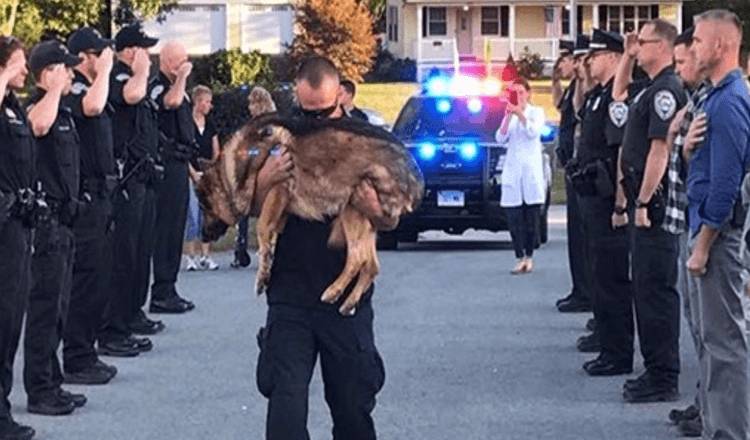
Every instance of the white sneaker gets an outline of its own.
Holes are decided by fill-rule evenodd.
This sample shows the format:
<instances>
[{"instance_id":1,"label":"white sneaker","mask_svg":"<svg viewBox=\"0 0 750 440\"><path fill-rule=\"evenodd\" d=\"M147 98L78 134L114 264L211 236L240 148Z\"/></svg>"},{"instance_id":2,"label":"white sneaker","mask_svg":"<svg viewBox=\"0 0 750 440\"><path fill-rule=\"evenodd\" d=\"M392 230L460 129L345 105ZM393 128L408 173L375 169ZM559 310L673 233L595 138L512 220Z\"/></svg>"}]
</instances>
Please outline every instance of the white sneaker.
<instances>
[{"instance_id":1,"label":"white sneaker","mask_svg":"<svg viewBox=\"0 0 750 440\"><path fill-rule=\"evenodd\" d=\"M202 270L216 270L220 267L209 257L207 256L205 257L201 257L200 262L199 260L199 265Z\"/></svg>"},{"instance_id":2,"label":"white sneaker","mask_svg":"<svg viewBox=\"0 0 750 440\"><path fill-rule=\"evenodd\" d=\"M197 258L195 259L189 256L187 258L187 263L186 270L189 271L194 271L198 270L198 265Z\"/></svg>"}]
</instances>

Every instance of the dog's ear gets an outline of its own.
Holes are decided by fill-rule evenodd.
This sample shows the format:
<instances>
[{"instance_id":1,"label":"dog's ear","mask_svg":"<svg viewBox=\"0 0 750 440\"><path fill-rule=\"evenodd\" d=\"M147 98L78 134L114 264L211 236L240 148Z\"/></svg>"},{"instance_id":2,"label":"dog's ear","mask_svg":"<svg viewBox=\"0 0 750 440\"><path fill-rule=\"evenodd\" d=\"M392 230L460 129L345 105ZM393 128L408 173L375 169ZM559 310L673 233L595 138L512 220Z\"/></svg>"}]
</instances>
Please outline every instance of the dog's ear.
<instances>
[{"instance_id":1,"label":"dog's ear","mask_svg":"<svg viewBox=\"0 0 750 440\"><path fill-rule=\"evenodd\" d=\"M264 114L276 112L276 106L270 93L264 88L256 85L251 91L248 97L249 110L252 117L257 117Z\"/></svg>"}]
</instances>

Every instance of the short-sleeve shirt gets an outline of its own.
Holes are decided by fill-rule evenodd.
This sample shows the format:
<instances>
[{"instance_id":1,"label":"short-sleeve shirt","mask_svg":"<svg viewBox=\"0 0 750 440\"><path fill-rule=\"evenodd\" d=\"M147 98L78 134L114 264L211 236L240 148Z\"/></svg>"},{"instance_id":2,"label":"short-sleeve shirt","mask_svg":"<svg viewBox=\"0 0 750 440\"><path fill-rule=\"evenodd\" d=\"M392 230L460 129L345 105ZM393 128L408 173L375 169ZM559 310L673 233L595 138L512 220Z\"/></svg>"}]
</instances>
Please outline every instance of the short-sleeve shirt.
<instances>
[{"instance_id":1,"label":"short-sleeve shirt","mask_svg":"<svg viewBox=\"0 0 750 440\"><path fill-rule=\"evenodd\" d=\"M115 112L112 119L114 143L114 153L116 158L121 159L127 157L131 163L149 155L156 158L158 135L157 118L154 105L147 94L141 101L133 105L129 105L124 99L124 86L132 75L132 70L124 62L118 61L114 64L111 74L109 101L112 105Z\"/></svg>"},{"instance_id":2,"label":"short-sleeve shirt","mask_svg":"<svg viewBox=\"0 0 750 440\"><path fill-rule=\"evenodd\" d=\"M83 99L87 94L91 85L87 78L78 71L75 71L71 92L62 100L72 111L81 142L80 150L81 164L81 178L86 179L90 178L101 179L108 175L114 174L115 167L113 151L112 115L115 111L109 102L100 115L92 117L86 116L83 109Z\"/></svg>"},{"instance_id":3,"label":"short-sleeve shirt","mask_svg":"<svg viewBox=\"0 0 750 440\"><path fill-rule=\"evenodd\" d=\"M574 78L563 93L563 96L558 107L560 114L559 137L560 147L569 158L573 155L575 129L578 122L574 108L573 99L578 80Z\"/></svg>"},{"instance_id":4,"label":"short-sleeve shirt","mask_svg":"<svg viewBox=\"0 0 750 440\"><path fill-rule=\"evenodd\" d=\"M674 115L687 103L687 94L680 80L675 73L673 67L669 66L656 75L648 86L635 96L630 106L628 122L626 123L623 141L622 160L623 172L633 172L641 178L645 170L646 162L653 139L666 139L668 130Z\"/></svg>"},{"instance_id":5,"label":"short-sleeve shirt","mask_svg":"<svg viewBox=\"0 0 750 440\"><path fill-rule=\"evenodd\" d=\"M195 131L194 122L192 116L192 105L189 96L185 93L182 103L176 108L172 109L168 109L164 102L165 96L173 85L161 71L150 82L148 88L148 96L156 105L158 117L158 128L169 140L186 145L192 145L195 141ZM165 145L164 148L172 148L172 145Z\"/></svg>"},{"instance_id":6,"label":"short-sleeve shirt","mask_svg":"<svg viewBox=\"0 0 750 440\"><path fill-rule=\"evenodd\" d=\"M59 106L57 116L52 126L47 134L36 139L37 145L41 153L37 157L37 167L39 179L43 190L49 198L62 202L78 198L80 173L80 143L71 109L61 102ZM27 111L43 99L47 91L37 87L28 98Z\"/></svg>"},{"instance_id":7,"label":"short-sleeve shirt","mask_svg":"<svg viewBox=\"0 0 750 440\"><path fill-rule=\"evenodd\" d=\"M608 83L598 89L597 93L587 101L588 108L581 123L581 138L578 153L578 160L582 165L598 160L616 160L619 147L622 141L624 127L628 118L628 107L625 103L614 101L612 97L613 78Z\"/></svg>"},{"instance_id":8,"label":"short-sleeve shirt","mask_svg":"<svg viewBox=\"0 0 750 440\"><path fill-rule=\"evenodd\" d=\"M22 189L31 188L36 177L35 164L36 144L24 109L16 97L14 93L9 93L3 100L0 109L0 136L3 140L0 144L0 191L4 193L16 193Z\"/></svg>"}]
</instances>

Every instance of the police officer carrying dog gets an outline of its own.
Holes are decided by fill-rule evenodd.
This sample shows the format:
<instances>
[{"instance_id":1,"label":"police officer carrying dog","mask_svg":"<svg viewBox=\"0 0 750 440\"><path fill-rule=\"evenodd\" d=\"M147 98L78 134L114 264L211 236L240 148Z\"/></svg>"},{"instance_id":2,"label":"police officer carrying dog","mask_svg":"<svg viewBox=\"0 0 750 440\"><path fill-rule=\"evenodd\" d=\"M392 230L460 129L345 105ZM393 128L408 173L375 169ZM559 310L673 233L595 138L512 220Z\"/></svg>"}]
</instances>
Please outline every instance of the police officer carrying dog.
<instances>
[{"instance_id":1,"label":"police officer carrying dog","mask_svg":"<svg viewBox=\"0 0 750 440\"><path fill-rule=\"evenodd\" d=\"M320 295L342 270L346 257L344 251L330 249L327 244L331 222L307 221L291 214L278 240L271 277L267 292L268 308L267 323L258 336L261 349L257 367L257 384L261 393L269 399L266 432L266 438L276 440L301 440L310 438L306 426L309 385L316 360L320 357L326 398L333 420L333 439L338 440L376 439L376 435L371 413L375 405L375 397L385 380L384 366L375 346L373 330L372 286L364 296L353 316L342 316L338 310L339 304L333 305L320 302ZM294 117L323 119L343 117L343 113L337 99L339 88L339 74L334 64L326 58L315 57L303 62L296 76L296 92L301 108ZM254 209L257 213L271 187L289 177L293 165L289 153L282 150L277 157L272 156L259 172ZM398 219L384 217L373 188L365 186L355 193L354 204L382 227L394 228Z\"/></svg>"},{"instance_id":2,"label":"police officer carrying dog","mask_svg":"<svg viewBox=\"0 0 750 440\"><path fill-rule=\"evenodd\" d=\"M27 74L25 50L22 42L15 37L0 36L0 136L3 140L0 150L0 280L0 380L0 440L30 440L36 432L31 428L17 423L12 419L9 398L13 381L13 365L21 333L24 314L28 297L30 271L32 230L29 216L34 200L32 189L35 178L35 142L24 110L14 93L24 88Z\"/></svg>"},{"instance_id":3,"label":"police officer carrying dog","mask_svg":"<svg viewBox=\"0 0 750 440\"><path fill-rule=\"evenodd\" d=\"M72 34L68 41L68 48L72 54L80 58L81 62L74 70L74 76L71 92L63 101L72 111L81 142L80 151L80 200L86 204L73 226L76 246L73 273L73 287L64 339L63 358L66 384L105 384L113 378L117 369L99 360L95 348L97 331L101 325L111 288L110 282L112 249L112 211L111 198L116 182L111 116L113 111L107 100L109 91L109 79L113 63L113 41L104 39L94 28L83 27Z\"/></svg>"},{"instance_id":4,"label":"police officer carrying dog","mask_svg":"<svg viewBox=\"0 0 750 440\"><path fill-rule=\"evenodd\" d=\"M146 36L138 23L121 28L115 38L116 60L110 78L110 91L108 100L114 109L113 123L114 153L118 165L119 181L114 200L115 223L112 283L114 290L111 295L105 320L105 326L99 335L99 353L112 356L130 357L153 348L149 338L134 338L131 325L138 320L145 322L150 328L158 328L164 325L150 320L142 315L142 304L147 294L150 277L150 262L153 245L154 188L160 178L157 151L158 132L154 106L146 95L150 65L148 49L156 44L158 40Z\"/></svg>"},{"instance_id":5,"label":"police officer carrying dog","mask_svg":"<svg viewBox=\"0 0 750 440\"><path fill-rule=\"evenodd\" d=\"M625 130L620 163L625 185L619 191L612 219L613 227L623 226L629 218L633 218L631 243L633 292L640 345L646 370L640 377L625 383L623 396L629 402L669 401L678 399L680 299L677 291L679 236L666 231L661 227L665 217L666 173L669 158L668 131L672 119L687 101L686 93L673 68L673 45L677 35L676 27L663 20L655 19L643 26L638 37L638 47L635 58L651 79L651 84L632 100Z\"/></svg>"},{"instance_id":6,"label":"police officer carrying dog","mask_svg":"<svg viewBox=\"0 0 750 440\"><path fill-rule=\"evenodd\" d=\"M30 53L29 66L35 78L36 85L27 102L27 112L31 128L38 145L37 166L40 185L50 211L39 217L34 236L34 252L32 258L32 285L29 297L24 344L24 383L27 394L29 412L46 415L67 415L86 402L85 396L62 391L63 376L57 350L62 339L71 295L74 252L74 237L72 226L79 209L79 154L80 142L71 110L61 100L70 93L73 75L72 68L80 62L79 58L70 54L62 43L51 40L37 44Z\"/></svg>"},{"instance_id":7,"label":"police officer carrying dog","mask_svg":"<svg viewBox=\"0 0 750 440\"><path fill-rule=\"evenodd\" d=\"M612 85L619 59L624 50L622 37L618 34L603 32L595 28L590 46L591 50L587 58L591 76L598 84L595 92L588 100L581 124L581 142L577 152L578 170L571 180L578 193L583 216L592 282L592 299L600 352L596 359L586 362L582 368L591 376L604 376L632 373L633 353L633 323L631 294L630 290L628 236L624 228L615 229L611 228L611 214L615 203L616 165L624 128L628 115L628 107L624 103L612 101Z\"/></svg>"},{"instance_id":8,"label":"police officer carrying dog","mask_svg":"<svg viewBox=\"0 0 750 440\"><path fill-rule=\"evenodd\" d=\"M181 262L189 198L189 175L188 162L198 151L192 114L192 105L186 91L187 78L193 69L182 44L174 40L166 43L160 53L160 66L159 73L150 83L148 89L149 98L154 101L158 110L159 152L165 166L165 178L158 186L156 197L156 218L154 236L153 266L154 272L150 309L151 313L183 313L193 309L195 304L179 295L175 286Z\"/></svg>"}]
</instances>

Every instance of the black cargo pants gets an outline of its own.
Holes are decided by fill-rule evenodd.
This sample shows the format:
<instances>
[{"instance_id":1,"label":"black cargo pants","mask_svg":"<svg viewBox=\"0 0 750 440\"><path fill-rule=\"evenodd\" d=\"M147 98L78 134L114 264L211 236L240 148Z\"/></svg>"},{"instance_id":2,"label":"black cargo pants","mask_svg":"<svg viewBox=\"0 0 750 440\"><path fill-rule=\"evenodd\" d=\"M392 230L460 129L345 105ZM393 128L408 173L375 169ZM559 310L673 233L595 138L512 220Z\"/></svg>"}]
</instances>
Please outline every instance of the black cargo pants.
<instances>
[{"instance_id":1,"label":"black cargo pants","mask_svg":"<svg viewBox=\"0 0 750 440\"><path fill-rule=\"evenodd\" d=\"M602 198L595 196L581 196L579 200L584 222L585 238L588 248L588 256L591 292L593 311L602 348L601 356L613 362L632 363L634 346L633 296L630 275L628 227L613 229L611 222L614 205L614 197Z\"/></svg>"},{"instance_id":2,"label":"black cargo pants","mask_svg":"<svg viewBox=\"0 0 750 440\"><path fill-rule=\"evenodd\" d=\"M367 302L360 304L354 316L344 318L333 306L329 309L309 309L283 305L269 305L266 326L259 332L258 339L261 350L257 366L257 384L260 391L269 400L267 413L266 436L268 440L308 440L307 423L309 385L316 360L320 356L325 398L333 418L333 440L369 440L377 438L371 414L376 404L375 397L384 384L385 376L384 366L374 343L372 305Z\"/></svg>"},{"instance_id":3,"label":"black cargo pants","mask_svg":"<svg viewBox=\"0 0 750 440\"><path fill-rule=\"evenodd\" d=\"M31 230L16 219L0 221L0 281L0 338L0 429L11 421L9 396L11 392L13 381L13 365L20 338L30 285L31 243Z\"/></svg>"},{"instance_id":4,"label":"black cargo pants","mask_svg":"<svg viewBox=\"0 0 750 440\"><path fill-rule=\"evenodd\" d=\"M71 228L60 223L56 216L37 224L34 234L34 250L31 263L32 282L29 297L24 340L24 385L29 398L41 396L53 392L62 385L63 379L60 361L57 356L57 350L62 340L67 318L71 292L74 255L75 249L73 232Z\"/></svg>"},{"instance_id":5,"label":"black cargo pants","mask_svg":"<svg viewBox=\"0 0 750 440\"><path fill-rule=\"evenodd\" d=\"M585 239L584 224L578 195L569 180L565 178L566 200L567 228L567 241L569 264L572 283L572 296L577 300L588 303L591 299L591 290L590 275L587 270L587 247Z\"/></svg>"},{"instance_id":6,"label":"black cargo pants","mask_svg":"<svg viewBox=\"0 0 750 440\"><path fill-rule=\"evenodd\" d=\"M95 345L97 333L103 322L105 307L114 292L114 286L110 281L112 267L113 237L110 228L112 205L109 197L105 194L90 194L92 200L83 207L73 227L76 242L75 259L73 270L73 287L64 338L63 358L65 371L71 373L82 370L94 364L97 359Z\"/></svg>"},{"instance_id":7,"label":"black cargo pants","mask_svg":"<svg viewBox=\"0 0 750 440\"><path fill-rule=\"evenodd\" d=\"M181 160L171 159L165 165L165 172L164 179L158 184L156 196L156 215L153 258L154 280L152 287L152 299L164 300L174 296L176 292L175 285L180 267L182 255L189 199L189 186L188 163ZM146 296L142 296L139 308L145 304Z\"/></svg>"},{"instance_id":8,"label":"black cargo pants","mask_svg":"<svg viewBox=\"0 0 750 440\"><path fill-rule=\"evenodd\" d=\"M141 181L131 180L127 185L127 200L122 193L115 194L114 199L115 225L113 251L113 264L110 297L106 307L104 327L98 336L100 340L106 342L129 336L128 324L132 322L139 307L135 305L147 295L150 275L151 254L153 247L154 192L151 186Z\"/></svg>"}]
</instances>

